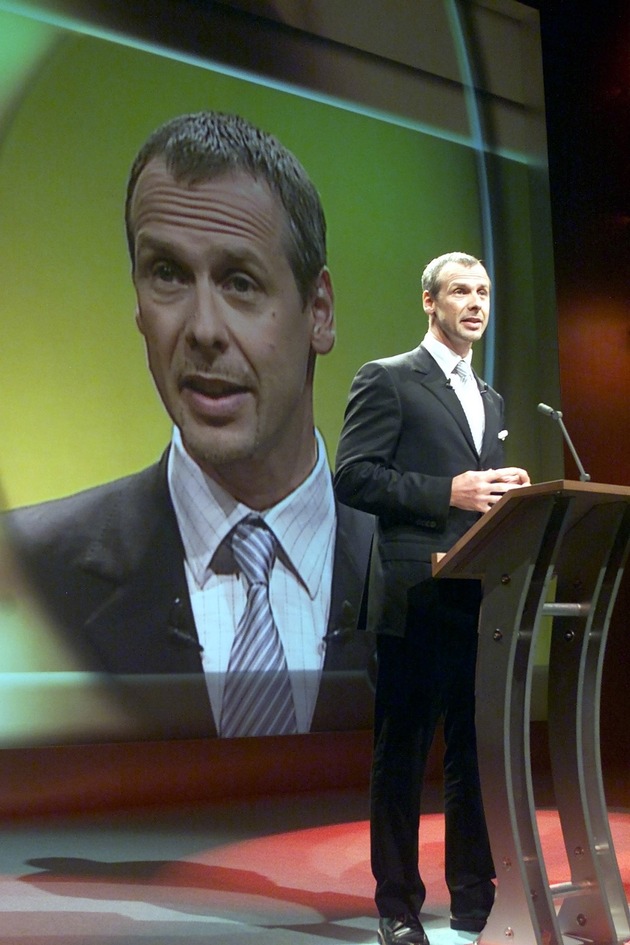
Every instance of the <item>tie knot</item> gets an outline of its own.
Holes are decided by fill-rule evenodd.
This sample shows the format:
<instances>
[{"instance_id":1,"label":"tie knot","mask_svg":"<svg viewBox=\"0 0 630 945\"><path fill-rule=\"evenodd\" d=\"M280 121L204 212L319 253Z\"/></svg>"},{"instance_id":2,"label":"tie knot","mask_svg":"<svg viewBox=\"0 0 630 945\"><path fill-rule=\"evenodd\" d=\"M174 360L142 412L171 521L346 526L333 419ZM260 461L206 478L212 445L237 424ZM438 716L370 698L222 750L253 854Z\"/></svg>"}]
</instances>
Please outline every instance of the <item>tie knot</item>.
<instances>
[{"instance_id":1,"label":"tie knot","mask_svg":"<svg viewBox=\"0 0 630 945\"><path fill-rule=\"evenodd\" d=\"M240 569L245 575L251 584L260 583L268 585L271 570L276 554L276 538L259 516L251 515L241 521L234 530L232 538L232 547L235 560Z\"/></svg>"},{"instance_id":2,"label":"tie knot","mask_svg":"<svg viewBox=\"0 0 630 945\"><path fill-rule=\"evenodd\" d=\"M460 377L462 381L467 382L472 378L472 371L470 366L468 362L462 359L461 358L454 368L454 372Z\"/></svg>"}]
</instances>

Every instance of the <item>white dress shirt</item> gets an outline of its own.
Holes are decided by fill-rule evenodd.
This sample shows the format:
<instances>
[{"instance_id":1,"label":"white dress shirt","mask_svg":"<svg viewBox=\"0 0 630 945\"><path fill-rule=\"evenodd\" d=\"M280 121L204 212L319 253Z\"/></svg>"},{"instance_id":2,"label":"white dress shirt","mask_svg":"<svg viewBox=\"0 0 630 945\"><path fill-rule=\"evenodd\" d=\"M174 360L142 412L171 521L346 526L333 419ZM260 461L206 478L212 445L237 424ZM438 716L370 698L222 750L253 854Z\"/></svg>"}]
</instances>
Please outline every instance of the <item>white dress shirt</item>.
<instances>
[{"instance_id":1,"label":"white dress shirt","mask_svg":"<svg viewBox=\"0 0 630 945\"><path fill-rule=\"evenodd\" d=\"M456 368L460 360L464 360L472 371L472 349L464 359L439 340L429 331L425 336L421 344L433 357L437 362L461 403L466 414L476 447L478 453L480 453L485 429L485 413L482 397L478 385L471 375L472 382L466 383L456 372Z\"/></svg>"},{"instance_id":2,"label":"white dress shirt","mask_svg":"<svg viewBox=\"0 0 630 945\"><path fill-rule=\"evenodd\" d=\"M294 700L298 732L309 731L318 693L325 652L324 636L326 632L330 607L336 520L334 494L323 442L316 430L318 456L314 469L297 489L276 505L259 513L276 537L279 549L270 580L270 602L287 660ZM205 474L184 449L179 430L174 429L168 464L168 483L185 551L185 570L198 637L203 648L202 662L214 718L218 729L221 712L225 676L235 631L246 604L247 585L238 573L234 573L230 555L222 544L237 523L253 511L235 499Z\"/></svg>"}]
</instances>

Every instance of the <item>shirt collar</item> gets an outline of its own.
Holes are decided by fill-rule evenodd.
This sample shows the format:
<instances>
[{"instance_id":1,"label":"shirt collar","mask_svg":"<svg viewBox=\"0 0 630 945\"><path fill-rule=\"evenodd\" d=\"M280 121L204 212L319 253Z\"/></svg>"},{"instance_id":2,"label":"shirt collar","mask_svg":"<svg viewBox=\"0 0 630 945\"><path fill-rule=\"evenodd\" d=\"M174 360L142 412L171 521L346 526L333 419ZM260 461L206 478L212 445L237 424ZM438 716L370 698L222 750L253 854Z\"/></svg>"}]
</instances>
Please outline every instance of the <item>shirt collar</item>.
<instances>
[{"instance_id":1,"label":"shirt collar","mask_svg":"<svg viewBox=\"0 0 630 945\"><path fill-rule=\"evenodd\" d=\"M472 348L464 358L454 352L447 346L436 338L429 330L425 336L421 344L435 359L447 378L452 374L456 366L460 360L464 360L472 367Z\"/></svg>"},{"instance_id":2,"label":"shirt collar","mask_svg":"<svg viewBox=\"0 0 630 945\"><path fill-rule=\"evenodd\" d=\"M184 448L179 430L174 428L168 462L168 484L184 547L186 561L198 586L202 587L212 571L213 558L224 540L234 527L253 510L236 499L204 473ZM317 446L317 460L309 476L291 493L280 502L259 514L274 533L286 561L306 587L312 598L317 593L336 523L334 497L324 444L319 432L315 431Z\"/></svg>"}]
</instances>

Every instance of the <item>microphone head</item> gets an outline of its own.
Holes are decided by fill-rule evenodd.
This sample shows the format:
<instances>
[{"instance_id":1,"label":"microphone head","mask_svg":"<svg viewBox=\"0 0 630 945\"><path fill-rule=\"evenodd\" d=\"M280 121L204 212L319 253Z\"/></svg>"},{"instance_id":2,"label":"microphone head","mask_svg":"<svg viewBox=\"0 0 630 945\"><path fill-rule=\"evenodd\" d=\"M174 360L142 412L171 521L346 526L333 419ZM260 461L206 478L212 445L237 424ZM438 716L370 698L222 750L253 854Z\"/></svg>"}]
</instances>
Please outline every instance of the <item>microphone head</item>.
<instances>
[{"instance_id":1,"label":"microphone head","mask_svg":"<svg viewBox=\"0 0 630 945\"><path fill-rule=\"evenodd\" d=\"M550 417L555 420L562 418L562 413L547 405L543 403L538 403L537 410L543 414Z\"/></svg>"}]
</instances>

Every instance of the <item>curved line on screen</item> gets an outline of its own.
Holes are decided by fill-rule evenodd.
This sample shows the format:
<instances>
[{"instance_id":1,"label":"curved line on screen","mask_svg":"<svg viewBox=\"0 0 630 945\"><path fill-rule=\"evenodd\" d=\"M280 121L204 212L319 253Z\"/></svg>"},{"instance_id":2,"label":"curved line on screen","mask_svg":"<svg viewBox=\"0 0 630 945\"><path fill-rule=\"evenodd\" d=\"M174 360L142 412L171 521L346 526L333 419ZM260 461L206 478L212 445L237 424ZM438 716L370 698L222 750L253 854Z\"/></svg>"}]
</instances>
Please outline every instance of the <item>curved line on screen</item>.
<instances>
[{"instance_id":1,"label":"curved line on screen","mask_svg":"<svg viewBox=\"0 0 630 945\"><path fill-rule=\"evenodd\" d=\"M426 122L403 114L368 105L352 98L306 87L295 81L277 79L263 73L226 63L157 42L148 40L132 34L127 35L102 23L93 24L87 11L84 16L65 13L42 6L33 7L18 0L0 0L0 11L21 15L48 25L117 44L212 71L324 104L458 144L476 147L474 139L436 123ZM497 155L521 163L531 163L532 156L518 149L502 145L494 149ZM443 0L448 13L453 0ZM464 57L467 61L468 53L464 42ZM460 43L455 38L455 43L459 55ZM470 91L463 82L465 95ZM489 150L489 141L484 144Z\"/></svg>"},{"instance_id":2,"label":"curved line on screen","mask_svg":"<svg viewBox=\"0 0 630 945\"><path fill-rule=\"evenodd\" d=\"M449 20L454 44L460 67L462 83L470 127L472 146L475 150L480 201L484 265L493 284L495 271L495 253L492 212L486 155L488 149L483 117L476 92L475 71L475 64L463 25L459 0L445 0L445 5ZM484 338L484 361L483 372L484 380L492 386L494 382L496 346L495 317L489 321Z\"/></svg>"}]
</instances>

